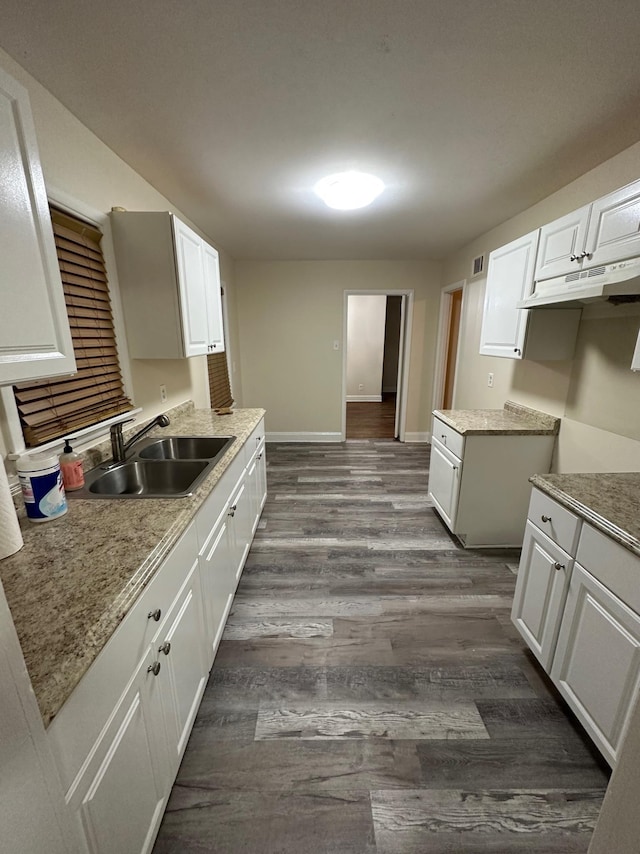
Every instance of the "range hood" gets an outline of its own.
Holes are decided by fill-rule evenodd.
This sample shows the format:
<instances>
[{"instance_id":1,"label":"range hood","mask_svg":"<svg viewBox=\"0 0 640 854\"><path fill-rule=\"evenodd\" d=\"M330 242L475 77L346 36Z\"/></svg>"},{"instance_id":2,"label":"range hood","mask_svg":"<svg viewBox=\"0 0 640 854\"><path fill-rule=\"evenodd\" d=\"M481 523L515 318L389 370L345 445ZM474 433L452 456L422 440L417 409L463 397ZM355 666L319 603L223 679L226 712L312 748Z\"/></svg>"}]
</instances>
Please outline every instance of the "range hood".
<instances>
[{"instance_id":1,"label":"range hood","mask_svg":"<svg viewBox=\"0 0 640 854\"><path fill-rule=\"evenodd\" d=\"M517 308L526 309L557 305L566 307L579 306L585 303L606 300L614 302L624 302L640 300L640 258L634 258L612 264L569 273L569 274L535 283L534 291L528 298L517 303Z\"/></svg>"}]
</instances>

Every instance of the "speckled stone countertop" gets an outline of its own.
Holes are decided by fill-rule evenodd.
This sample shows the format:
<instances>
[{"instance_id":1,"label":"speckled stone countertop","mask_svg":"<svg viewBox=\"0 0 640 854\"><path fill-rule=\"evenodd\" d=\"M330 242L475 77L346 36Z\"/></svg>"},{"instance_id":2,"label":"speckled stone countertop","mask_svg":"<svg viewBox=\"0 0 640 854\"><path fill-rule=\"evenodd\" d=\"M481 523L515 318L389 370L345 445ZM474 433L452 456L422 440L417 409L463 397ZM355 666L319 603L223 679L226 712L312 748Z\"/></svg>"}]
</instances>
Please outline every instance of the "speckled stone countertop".
<instances>
[{"instance_id":1,"label":"speckled stone countertop","mask_svg":"<svg viewBox=\"0 0 640 854\"><path fill-rule=\"evenodd\" d=\"M537 410L526 407L511 401L506 401L502 410L435 410L432 414L462 435L478 435L483 434L506 435L523 435L527 434L542 435L558 435L560 419Z\"/></svg>"},{"instance_id":2,"label":"speckled stone countertop","mask_svg":"<svg viewBox=\"0 0 640 854\"><path fill-rule=\"evenodd\" d=\"M37 525L28 521L20 498L18 513L25 546L15 555L0 561L0 574L44 724L48 725L144 588L264 414L262 409L244 409L220 417L210 410L195 410L191 402L168 412L172 422L168 428L155 428L148 435L236 435L236 440L191 498L126 500L118 499L69 500L69 512L55 521ZM108 441L84 453L86 471L111 456ZM139 423L124 433L126 439L140 427Z\"/></svg>"},{"instance_id":3,"label":"speckled stone countertop","mask_svg":"<svg viewBox=\"0 0 640 854\"><path fill-rule=\"evenodd\" d=\"M621 473L587 473L534 475L530 480L532 484L626 548L640 555L640 472L625 472Z\"/></svg>"}]
</instances>

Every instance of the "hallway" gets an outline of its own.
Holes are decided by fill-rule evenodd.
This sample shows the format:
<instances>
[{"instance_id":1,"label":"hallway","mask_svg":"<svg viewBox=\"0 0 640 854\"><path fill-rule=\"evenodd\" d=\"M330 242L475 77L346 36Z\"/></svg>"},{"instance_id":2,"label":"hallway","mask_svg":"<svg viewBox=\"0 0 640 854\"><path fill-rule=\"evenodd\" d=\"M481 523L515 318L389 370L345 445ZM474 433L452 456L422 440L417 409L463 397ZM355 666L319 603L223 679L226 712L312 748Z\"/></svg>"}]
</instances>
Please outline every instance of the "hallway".
<instances>
[{"instance_id":1,"label":"hallway","mask_svg":"<svg viewBox=\"0 0 640 854\"><path fill-rule=\"evenodd\" d=\"M384 393L381 402L358 402L350 401L346 403L346 439L393 439L395 431L396 399L396 393Z\"/></svg>"},{"instance_id":2,"label":"hallway","mask_svg":"<svg viewBox=\"0 0 640 854\"><path fill-rule=\"evenodd\" d=\"M607 768L563 707L509 621L517 551L464 551L451 538L427 502L428 446L364 441L330 445L270 444L267 449L269 495L154 851L158 854L337 854L586 854L608 778Z\"/></svg>"}]
</instances>

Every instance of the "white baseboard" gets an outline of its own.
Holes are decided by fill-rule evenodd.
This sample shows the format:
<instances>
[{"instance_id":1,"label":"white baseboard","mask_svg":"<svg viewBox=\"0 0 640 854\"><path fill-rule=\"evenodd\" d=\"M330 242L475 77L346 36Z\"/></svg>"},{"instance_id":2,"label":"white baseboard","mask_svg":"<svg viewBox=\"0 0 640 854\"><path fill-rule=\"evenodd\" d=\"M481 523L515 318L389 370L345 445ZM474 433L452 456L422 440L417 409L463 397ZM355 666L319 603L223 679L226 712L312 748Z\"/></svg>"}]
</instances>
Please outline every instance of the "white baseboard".
<instances>
[{"instance_id":1,"label":"white baseboard","mask_svg":"<svg viewBox=\"0 0 640 854\"><path fill-rule=\"evenodd\" d=\"M431 434L428 430L424 432L405 432L405 443L430 443L431 439Z\"/></svg>"},{"instance_id":2,"label":"white baseboard","mask_svg":"<svg viewBox=\"0 0 640 854\"><path fill-rule=\"evenodd\" d=\"M346 395L346 402L382 402L382 398L381 394L377 395Z\"/></svg>"},{"instance_id":3,"label":"white baseboard","mask_svg":"<svg viewBox=\"0 0 640 854\"><path fill-rule=\"evenodd\" d=\"M343 440L341 433L335 432L266 432L266 442L302 443L307 442L321 443L328 442L342 442Z\"/></svg>"}]
</instances>

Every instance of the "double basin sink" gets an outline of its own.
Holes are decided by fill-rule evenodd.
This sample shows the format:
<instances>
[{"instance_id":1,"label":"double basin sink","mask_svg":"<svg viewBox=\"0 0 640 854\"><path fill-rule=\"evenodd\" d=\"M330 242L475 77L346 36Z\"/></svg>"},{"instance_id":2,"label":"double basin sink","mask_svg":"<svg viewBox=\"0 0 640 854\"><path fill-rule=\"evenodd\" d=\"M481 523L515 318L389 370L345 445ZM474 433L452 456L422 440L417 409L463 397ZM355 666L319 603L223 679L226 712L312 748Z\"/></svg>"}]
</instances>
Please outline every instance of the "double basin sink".
<instances>
[{"instance_id":1,"label":"double basin sink","mask_svg":"<svg viewBox=\"0 0 640 854\"><path fill-rule=\"evenodd\" d=\"M169 437L141 439L133 448L133 455L124 462L103 464L85 474L85 486L80 490L68 492L68 498L176 498L190 496L220 460L226 451L235 440L235 436L169 436Z\"/></svg>"}]
</instances>

